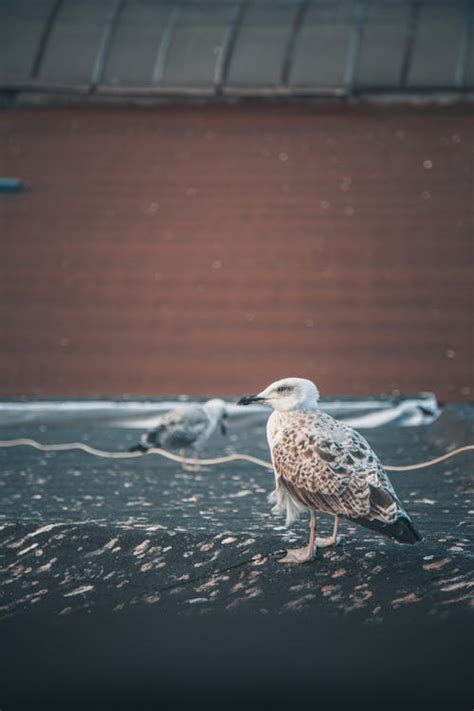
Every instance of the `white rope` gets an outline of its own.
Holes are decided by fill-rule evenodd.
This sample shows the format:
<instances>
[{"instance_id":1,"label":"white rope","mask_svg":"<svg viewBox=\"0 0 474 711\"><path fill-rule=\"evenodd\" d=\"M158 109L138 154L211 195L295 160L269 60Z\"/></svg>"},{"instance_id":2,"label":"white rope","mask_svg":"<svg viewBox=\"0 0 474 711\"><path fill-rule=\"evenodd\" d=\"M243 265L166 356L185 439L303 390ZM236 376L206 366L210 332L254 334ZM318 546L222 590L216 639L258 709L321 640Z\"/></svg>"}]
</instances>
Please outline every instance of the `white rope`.
<instances>
[{"instance_id":1,"label":"white rope","mask_svg":"<svg viewBox=\"0 0 474 711\"><path fill-rule=\"evenodd\" d=\"M20 446L29 446L42 451L56 451L81 450L98 457L113 459L125 459L141 457L147 454L155 454L177 462L188 464L215 465L235 461L248 461L268 469L274 469L272 464L256 457L244 454L234 454L208 459L193 459L180 456L159 448L151 448L144 452L112 452L101 450L80 442L49 444L44 444L32 439L23 438L8 440L0 440L0 448L6 448ZM428 467L446 460L463 452L474 450L474 444L458 448L433 459L410 465L399 466L391 465L384 465L384 470L397 472L410 471Z\"/></svg>"},{"instance_id":2,"label":"white rope","mask_svg":"<svg viewBox=\"0 0 474 711\"><path fill-rule=\"evenodd\" d=\"M453 450L435 458L411 465L400 466L390 465L383 465L387 471L399 472L416 470L428 467L446 460L461 453L469 451L474 451L474 445L470 444Z\"/></svg>"}]
</instances>

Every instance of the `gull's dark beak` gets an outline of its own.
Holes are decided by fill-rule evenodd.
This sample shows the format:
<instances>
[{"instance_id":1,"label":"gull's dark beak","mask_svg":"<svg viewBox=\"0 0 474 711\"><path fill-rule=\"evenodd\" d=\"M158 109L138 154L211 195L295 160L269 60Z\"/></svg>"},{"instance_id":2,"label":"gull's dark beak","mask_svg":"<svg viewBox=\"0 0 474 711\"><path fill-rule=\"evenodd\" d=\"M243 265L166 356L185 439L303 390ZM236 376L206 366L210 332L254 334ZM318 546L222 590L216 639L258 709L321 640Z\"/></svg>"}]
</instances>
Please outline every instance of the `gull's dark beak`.
<instances>
[{"instance_id":1,"label":"gull's dark beak","mask_svg":"<svg viewBox=\"0 0 474 711\"><path fill-rule=\"evenodd\" d=\"M265 398L261 397L256 394L251 394L253 395L249 395L243 396L241 397L236 404L238 405L243 406L249 405L254 403L265 402Z\"/></svg>"}]
</instances>

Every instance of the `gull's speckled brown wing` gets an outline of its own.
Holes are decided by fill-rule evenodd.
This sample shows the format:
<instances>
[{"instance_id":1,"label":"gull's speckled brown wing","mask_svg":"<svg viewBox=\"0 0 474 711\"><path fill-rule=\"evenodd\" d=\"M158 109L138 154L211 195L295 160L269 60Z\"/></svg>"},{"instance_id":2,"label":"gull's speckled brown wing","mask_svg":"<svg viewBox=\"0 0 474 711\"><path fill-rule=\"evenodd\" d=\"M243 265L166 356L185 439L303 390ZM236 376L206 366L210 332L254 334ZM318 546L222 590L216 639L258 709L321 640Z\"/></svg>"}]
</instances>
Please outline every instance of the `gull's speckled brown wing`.
<instances>
[{"instance_id":1,"label":"gull's speckled brown wing","mask_svg":"<svg viewBox=\"0 0 474 711\"><path fill-rule=\"evenodd\" d=\"M281 421L278 436L271 446L275 469L281 484L289 491L293 498L305 506L320 511L360 519L376 520L389 524L405 513L377 457L366 440L355 430L324 413L300 413L286 413Z\"/></svg>"}]
</instances>

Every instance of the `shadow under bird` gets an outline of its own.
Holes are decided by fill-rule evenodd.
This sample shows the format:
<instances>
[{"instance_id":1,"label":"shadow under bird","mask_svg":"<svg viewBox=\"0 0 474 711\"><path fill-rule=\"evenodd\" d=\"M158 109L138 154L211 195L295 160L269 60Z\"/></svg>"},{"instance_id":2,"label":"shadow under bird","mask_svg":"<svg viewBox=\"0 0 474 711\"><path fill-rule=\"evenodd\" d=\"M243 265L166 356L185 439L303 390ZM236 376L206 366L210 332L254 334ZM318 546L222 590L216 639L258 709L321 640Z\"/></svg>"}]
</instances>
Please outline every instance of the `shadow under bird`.
<instances>
[{"instance_id":1,"label":"shadow under bird","mask_svg":"<svg viewBox=\"0 0 474 711\"><path fill-rule=\"evenodd\" d=\"M140 443L131 447L128 451L140 451L145 452L153 448L161 448L167 450L179 450L183 456L188 448L194 451L195 467L199 466L198 457L199 453L218 426L223 436L227 431L226 423L227 415L226 405L223 400L216 398L203 403L189 403L178 406L160 417L156 426L150 431L142 435Z\"/></svg>"},{"instance_id":2,"label":"shadow under bird","mask_svg":"<svg viewBox=\"0 0 474 711\"><path fill-rule=\"evenodd\" d=\"M383 534L401 543L414 544L422 539L400 501L379 459L364 437L350 426L335 419L319 408L319 391L312 381L292 377L274 382L259 394L243 396L236 404L245 405L256 403L274 408L267 424L267 434L275 475L275 488L270 497L275 503L274 511L286 512L286 522L289 526L303 510L310 512L310 536L308 546L290 550L278 562L303 563L312 559L318 547L327 547L338 543L338 527L340 516ZM333 532L331 536L322 538L316 536L316 515L318 511L335 515Z\"/></svg>"}]
</instances>

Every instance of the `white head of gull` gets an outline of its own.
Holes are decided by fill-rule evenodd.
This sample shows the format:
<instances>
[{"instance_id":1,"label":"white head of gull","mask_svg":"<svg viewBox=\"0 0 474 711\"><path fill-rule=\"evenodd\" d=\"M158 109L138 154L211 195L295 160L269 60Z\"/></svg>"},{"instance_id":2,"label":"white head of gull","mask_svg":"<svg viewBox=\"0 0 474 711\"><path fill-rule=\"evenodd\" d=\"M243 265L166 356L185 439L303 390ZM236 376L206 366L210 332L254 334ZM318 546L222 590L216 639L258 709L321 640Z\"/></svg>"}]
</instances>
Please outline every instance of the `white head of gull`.
<instances>
[{"instance_id":1,"label":"white head of gull","mask_svg":"<svg viewBox=\"0 0 474 711\"><path fill-rule=\"evenodd\" d=\"M209 400L202 405L203 408L209 415L211 417L217 421L219 421L227 416L226 409L226 405L225 401L219 398L215 398L210 400Z\"/></svg>"},{"instance_id":2,"label":"white head of gull","mask_svg":"<svg viewBox=\"0 0 474 711\"><path fill-rule=\"evenodd\" d=\"M270 406L274 409L283 412L296 411L294 410L307 411L317 409L320 396L319 391L313 382L304 378L290 377L275 382L270 385L259 394L246 396L240 399L238 404L246 405L252 402Z\"/></svg>"},{"instance_id":3,"label":"white head of gull","mask_svg":"<svg viewBox=\"0 0 474 711\"><path fill-rule=\"evenodd\" d=\"M401 543L415 543L421 539L394 490L388 477L375 453L362 435L346 424L336 420L319 408L319 390L311 380L291 377L276 381L257 394L244 396L238 401L238 405L263 404L274 408L267 424L267 437L275 473L275 489L270 497L277 503L273 510L286 512L287 525L291 524L302 511L310 511L310 540L307 546L289 551L279 562L303 563L313 559L317 548L335 545L340 541L337 535L340 516L383 534ZM316 515L317 511L333 514L335 518L332 536L324 538L316 538Z\"/></svg>"}]
</instances>

